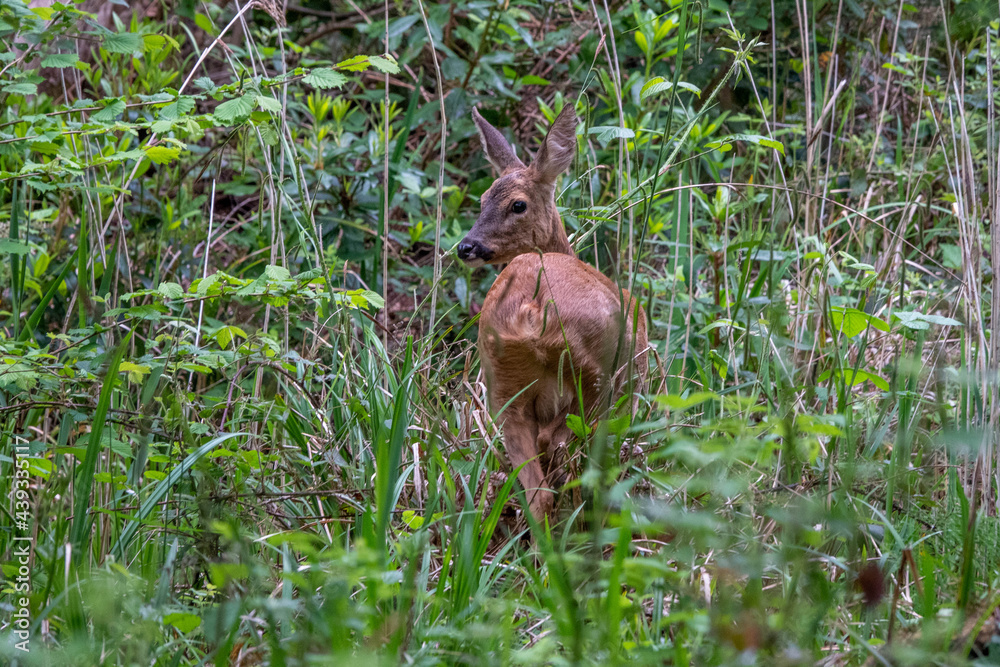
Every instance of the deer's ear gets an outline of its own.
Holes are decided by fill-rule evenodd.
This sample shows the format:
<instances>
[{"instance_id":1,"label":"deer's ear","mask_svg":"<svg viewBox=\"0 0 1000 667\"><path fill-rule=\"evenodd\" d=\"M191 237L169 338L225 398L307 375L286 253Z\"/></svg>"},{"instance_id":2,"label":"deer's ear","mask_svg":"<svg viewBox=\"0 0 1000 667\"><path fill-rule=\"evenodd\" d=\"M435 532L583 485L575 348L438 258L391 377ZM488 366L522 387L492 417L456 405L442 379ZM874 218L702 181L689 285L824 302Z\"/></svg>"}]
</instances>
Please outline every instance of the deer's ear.
<instances>
[{"instance_id":1,"label":"deer's ear","mask_svg":"<svg viewBox=\"0 0 1000 667\"><path fill-rule=\"evenodd\" d=\"M533 166L537 172L541 181L548 183L554 183L557 177L569 168L575 156L577 148L576 128L578 121L572 103L567 103L552 125L538 153Z\"/></svg>"},{"instance_id":2,"label":"deer's ear","mask_svg":"<svg viewBox=\"0 0 1000 667\"><path fill-rule=\"evenodd\" d=\"M473 108L472 113L480 138L483 148L489 161L500 174L512 168L523 168L524 164L515 154L513 148L499 131L488 122Z\"/></svg>"}]
</instances>

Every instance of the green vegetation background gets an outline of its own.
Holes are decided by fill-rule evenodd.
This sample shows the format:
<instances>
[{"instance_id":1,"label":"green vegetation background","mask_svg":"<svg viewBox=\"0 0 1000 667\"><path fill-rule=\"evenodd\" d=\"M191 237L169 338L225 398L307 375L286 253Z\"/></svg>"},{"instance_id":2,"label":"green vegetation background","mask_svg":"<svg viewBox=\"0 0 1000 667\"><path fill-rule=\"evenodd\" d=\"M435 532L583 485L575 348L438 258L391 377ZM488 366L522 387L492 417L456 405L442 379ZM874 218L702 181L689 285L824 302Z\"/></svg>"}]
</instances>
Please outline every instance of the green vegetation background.
<instances>
[{"instance_id":1,"label":"green vegetation background","mask_svg":"<svg viewBox=\"0 0 1000 667\"><path fill-rule=\"evenodd\" d=\"M772 1L361 3L35 2L0 1L0 492L7 499L0 514L0 656L19 665L382 664L998 664L1000 352L993 316L1000 307L993 280L1000 251L997 110L997 6L986 2ZM650 319L650 390L599 421L577 421L557 518L548 526L526 526L479 375L475 316L496 270L463 267L451 250L470 227L491 178L469 112L475 106L529 156L556 113L568 103L581 115L578 158L557 193L576 252L640 296Z\"/></svg>"}]
</instances>

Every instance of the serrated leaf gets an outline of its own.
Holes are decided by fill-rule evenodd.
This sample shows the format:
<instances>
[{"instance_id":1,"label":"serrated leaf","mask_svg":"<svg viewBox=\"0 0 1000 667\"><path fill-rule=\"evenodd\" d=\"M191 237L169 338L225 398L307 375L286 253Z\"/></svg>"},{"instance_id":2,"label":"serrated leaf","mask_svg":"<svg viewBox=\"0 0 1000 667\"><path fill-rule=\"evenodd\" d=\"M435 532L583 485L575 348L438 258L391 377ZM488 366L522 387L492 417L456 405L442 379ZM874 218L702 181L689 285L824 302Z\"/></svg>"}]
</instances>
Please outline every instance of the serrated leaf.
<instances>
[{"instance_id":1,"label":"serrated leaf","mask_svg":"<svg viewBox=\"0 0 1000 667\"><path fill-rule=\"evenodd\" d=\"M182 96L172 103L167 105L160 110L160 118L167 120L176 120L181 116L190 112L195 107L195 101L192 97Z\"/></svg>"},{"instance_id":2,"label":"serrated leaf","mask_svg":"<svg viewBox=\"0 0 1000 667\"><path fill-rule=\"evenodd\" d=\"M43 141L35 141L31 143L31 150L44 155L53 156L58 154L59 150L59 146L51 142Z\"/></svg>"},{"instance_id":3,"label":"serrated leaf","mask_svg":"<svg viewBox=\"0 0 1000 667\"><path fill-rule=\"evenodd\" d=\"M347 290L333 294L339 303L358 308L368 308L370 305L377 309L382 309L384 306L384 300L379 294L366 289Z\"/></svg>"},{"instance_id":4,"label":"serrated leaf","mask_svg":"<svg viewBox=\"0 0 1000 667\"><path fill-rule=\"evenodd\" d=\"M225 125L233 125L245 121L250 115L254 108L256 95L252 93L248 93L237 98L224 102L217 107L213 115L217 121Z\"/></svg>"},{"instance_id":5,"label":"serrated leaf","mask_svg":"<svg viewBox=\"0 0 1000 667\"><path fill-rule=\"evenodd\" d=\"M784 147L782 143L775 140L768 139L763 137L760 141L760 145L766 147L771 148L778 151L781 155L785 155L785 151Z\"/></svg>"},{"instance_id":6,"label":"serrated leaf","mask_svg":"<svg viewBox=\"0 0 1000 667\"><path fill-rule=\"evenodd\" d=\"M614 139L623 139L634 138L635 134L633 130L616 126L594 126L589 129L589 134L596 134L599 141L604 142L609 142Z\"/></svg>"},{"instance_id":7,"label":"serrated leaf","mask_svg":"<svg viewBox=\"0 0 1000 667\"><path fill-rule=\"evenodd\" d=\"M50 21L52 17L55 13L54 9L48 6L39 6L35 7L31 7L30 10L32 12L44 21Z\"/></svg>"},{"instance_id":8,"label":"serrated leaf","mask_svg":"<svg viewBox=\"0 0 1000 667\"><path fill-rule=\"evenodd\" d=\"M673 89L675 85L671 82L666 80L661 77L655 77L644 84L640 92L640 98L643 102L650 96ZM698 87L687 82L679 81L677 85L678 88L692 92L700 98L701 91Z\"/></svg>"},{"instance_id":9,"label":"serrated leaf","mask_svg":"<svg viewBox=\"0 0 1000 667\"><path fill-rule=\"evenodd\" d=\"M110 53L132 54L143 49L143 41L140 35L133 33L111 33L104 36L102 47Z\"/></svg>"},{"instance_id":10,"label":"serrated leaf","mask_svg":"<svg viewBox=\"0 0 1000 667\"><path fill-rule=\"evenodd\" d=\"M34 95L37 91L37 85L33 83L23 82L7 84L2 88L3 92L20 95Z\"/></svg>"},{"instance_id":11,"label":"serrated leaf","mask_svg":"<svg viewBox=\"0 0 1000 667\"><path fill-rule=\"evenodd\" d=\"M215 333L214 337L221 348L226 349L230 348L234 340L239 338L244 340L248 338L247 334L240 328L235 326L224 326Z\"/></svg>"},{"instance_id":12,"label":"serrated leaf","mask_svg":"<svg viewBox=\"0 0 1000 667\"><path fill-rule=\"evenodd\" d=\"M853 337L863 332L868 329L870 316L862 311L853 308L833 307L831 310L831 317L835 330L842 332L847 337Z\"/></svg>"},{"instance_id":13,"label":"serrated leaf","mask_svg":"<svg viewBox=\"0 0 1000 667\"><path fill-rule=\"evenodd\" d=\"M395 74L399 73L400 69L396 61L392 56L387 55L385 56L369 56L368 59L373 67L383 73Z\"/></svg>"},{"instance_id":14,"label":"serrated leaf","mask_svg":"<svg viewBox=\"0 0 1000 667\"><path fill-rule=\"evenodd\" d=\"M930 314L920 314L923 318L931 324L942 326L963 326L961 322L952 318Z\"/></svg>"},{"instance_id":15,"label":"serrated leaf","mask_svg":"<svg viewBox=\"0 0 1000 667\"><path fill-rule=\"evenodd\" d=\"M122 361L118 367L119 372L127 372L129 381L135 384L141 383L145 375L149 374L151 370L150 366L136 364L128 361Z\"/></svg>"},{"instance_id":16,"label":"serrated leaf","mask_svg":"<svg viewBox=\"0 0 1000 667\"><path fill-rule=\"evenodd\" d=\"M169 299L182 299L185 293L183 289L179 284L172 282L162 282L157 288L157 292Z\"/></svg>"},{"instance_id":17,"label":"serrated leaf","mask_svg":"<svg viewBox=\"0 0 1000 667\"><path fill-rule=\"evenodd\" d=\"M280 101L268 95L257 95L256 102L258 107L264 111L280 113L282 109L282 106Z\"/></svg>"},{"instance_id":18,"label":"serrated leaf","mask_svg":"<svg viewBox=\"0 0 1000 667\"><path fill-rule=\"evenodd\" d=\"M282 281L290 279L291 275L287 268L275 265L267 265L265 268L265 276L271 280Z\"/></svg>"},{"instance_id":19,"label":"serrated leaf","mask_svg":"<svg viewBox=\"0 0 1000 667\"><path fill-rule=\"evenodd\" d=\"M144 152L151 162L158 164L167 164L177 159L180 153L181 148L161 146L149 146L143 148Z\"/></svg>"},{"instance_id":20,"label":"serrated leaf","mask_svg":"<svg viewBox=\"0 0 1000 667\"><path fill-rule=\"evenodd\" d=\"M41 62L42 67L62 68L75 66L80 61L76 54L70 53L56 53L47 55Z\"/></svg>"},{"instance_id":21,"label":"serrated leaf","mask_svg":"<svg viewBox=\"0 0 1000 667\"><path fill-rule=\"evenodd\" d=\"M934 315L926 315L922 313L909 311L895 311L892 316L900 321L901 326L913 330L927 330L931 324L943 326L962 326L962 323L951 318Z\"/></svg>"},{"instance_id":22,"label":"serrated leaf","mask_svg":"<svg viewBox=\"0 0 1000 667\"><path fill-rule=\"evenodd\" d=\"M134 160L140 160L146 157L145 152L141 149L131 149L133 150L118 152L104 158L103 160L110 163ZM94 161L98 164L101 163L101 159Z\"/></svg>"},{"instance_id":23,"label":"serrated leaf","mask_svg":"<svg viewBox=\"0 0 1000 667\"><path fill-rule=\"evenodd\" d=\"M370 65L368 58L362 55L358 55L336 64L335 68L351 72L359 72L367 70Z\"/></svg>"},{"instance_id":24,"label":"serrated leaf","mask_svg":"<svg viewBox=\"0 0 1000 667\"><path fill-rule=\"evenodd\" d=\"M323 89L338 88L342 86L347 82L347 78L341 73L329 68L319 68L313 70L303 78L303 82L317 89Z\"/></svg>"},{"instance_id":25,"label":"serrated leaf","mask_svg":"<svg viewBox=\"0 0 1000 667\"><path fill-rule=\"evenodd\" d=\"M124 101L120 100L115 100L91 116L91 120L98 122L112 122L125 111L126 106Z\"/></svg>"},{"instance_id":26,"label":"serrated leaf","mask_svg":"<svg viewBox=\"0 0 1000 667\"><path fill-rule=\"evenodd\" d=\"M36 179L28 179L27 181L28 185L34 189L39 190L43 192L51 192L59 188L54 184Z\"/></svg>"}]
</instances>

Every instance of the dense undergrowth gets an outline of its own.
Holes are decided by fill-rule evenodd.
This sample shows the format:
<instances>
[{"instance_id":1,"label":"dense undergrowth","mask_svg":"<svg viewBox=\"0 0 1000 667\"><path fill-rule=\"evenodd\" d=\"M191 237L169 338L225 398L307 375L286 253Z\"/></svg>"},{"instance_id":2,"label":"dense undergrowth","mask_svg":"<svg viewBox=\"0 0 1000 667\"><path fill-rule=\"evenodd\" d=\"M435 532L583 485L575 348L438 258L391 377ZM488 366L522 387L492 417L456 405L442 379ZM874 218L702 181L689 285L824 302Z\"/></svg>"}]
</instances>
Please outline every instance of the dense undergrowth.
<instances>
[{"instance_id":1,"label":"dense undergrowth","mask_svg":"<svg viewBox=\"0 0 1000 667\"><path fill-rule=\"evenodd\" d=\"M0 0L0 489L6 499L0 523L0 651L6 664L343 664L345 660L415 664L998 664L1000 384L994 275L999 254L996 5L865 2L557 2L206 4L188 2L67 4ZM576 432L555 522L528 526L487 405L475 349L476 315L496 270L465 268L451 250L475 220L479 196L493 179L470 118L474 105L528 154L566 103L581 116L578 158L558 189L562 215L577 253L641 297L649 318L651 382L625 416L573 422Z\"/></svg>"}]
</instances>

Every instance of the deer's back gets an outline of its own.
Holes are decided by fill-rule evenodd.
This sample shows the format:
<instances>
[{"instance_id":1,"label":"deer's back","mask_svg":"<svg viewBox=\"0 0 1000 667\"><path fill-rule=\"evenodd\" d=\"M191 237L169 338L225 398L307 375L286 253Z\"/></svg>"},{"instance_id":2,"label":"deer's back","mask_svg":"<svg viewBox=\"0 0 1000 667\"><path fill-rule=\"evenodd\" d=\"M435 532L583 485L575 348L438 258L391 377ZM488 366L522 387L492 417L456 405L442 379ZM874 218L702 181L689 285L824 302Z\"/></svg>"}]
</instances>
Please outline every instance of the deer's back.
<instances>
[{"instance_id":1,"label":"deer's back","mask_svg":"<svg viewBox=\"0 0 1000 667\"><path fill-rule=\"evenodd\" d=\"M618 369L627 365L637 350L644 351L647 345L645 318L642 309L626 290L621 289L595 268L569 255L555 253L537 254L519 255L503 270L488 293L481 310L479 344L495 410L520 391L535 382L529 393L557 391L556 385L569 382L563 391L575 394L573 372L582 382L586 402L592 403L609 387ZM636 368L645 376L645 352L636 356Z\"/></svg>"}]
</instances>

